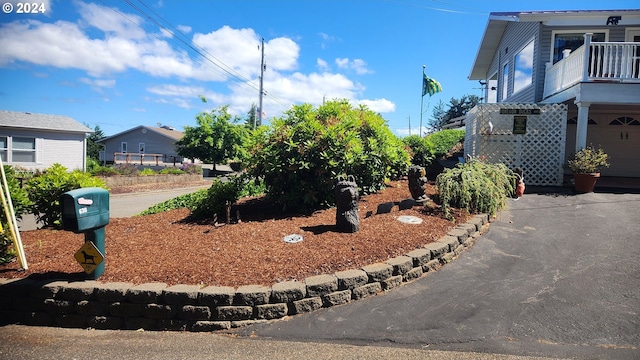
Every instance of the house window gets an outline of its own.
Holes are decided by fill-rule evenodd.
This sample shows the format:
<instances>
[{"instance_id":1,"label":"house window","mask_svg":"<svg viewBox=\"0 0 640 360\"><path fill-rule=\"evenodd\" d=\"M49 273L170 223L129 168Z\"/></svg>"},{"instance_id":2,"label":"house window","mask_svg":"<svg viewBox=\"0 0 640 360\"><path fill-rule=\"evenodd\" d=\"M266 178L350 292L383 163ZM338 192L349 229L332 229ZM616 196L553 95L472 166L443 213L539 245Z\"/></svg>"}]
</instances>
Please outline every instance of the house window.
<instances>
[{"instance_id":1,"label":"house window","mask_svg":"<svg viewBox=\"0 0 640 360\"><path fill-rule=\"evenodd\" d=\"M623 125L640 126L640 121L629 117L624 116L626 117L620 117L610 122L609 125Z\"/></svg>"},{"instance_id":2,"label":"house window","mask_svg":"<svg viewBox=\"0 0 640 360\"><path fill-rule=\"evenodd\" d=\"M505 100L507 98L508 94L508 87L509 69L509 65L508 63L503 66L502 87L502 91L501 100Z\"/></svg>"},{"instance_id":3,"label":"house window","mask_svg":"<svg viewBox=\"0 0 640 360\"><path fill-rule=\"evenodd\" d=\"M534 56L534 41L532 40L521 50L515 55L514 68L514 77L513 92L515 93L528 86L532 83L533 58Z\"/></svg>"},{"instance_id":4,"label":"house window","mask_svg":"<svg viewBox=\"0 0 640 360\"><path fill-rule=\"evenodd\" d=\"M6 163L7 161L7 152L8 148L7 137L0 137L0 159L4 162Z\"/></svg>"},{"instance_id":5,"label":"house window","mask_svg":"<svg viewBox=\"0 0 640 360\"><path fill-rule=\"evenodd\" d=\"M588 32L593 32L592 41L595 42L602 42L606 41L607 33L603 32L581 31L579 32L574 31L570 32L553 32L553 50L552 57L553 65L564 58L563 51L568 50L571 52L577 49L584 44L584 34Z\"/></svg>"},{"instance_id":6,"label":"house window","mask_svg":"<svg viewBox=\"0 0 640 360\"><path fill-rule=\"evenodd\" d=\"M121 152L123 153L127 153L127 142L122 142L121 145Z\"/></svg>"},{"instance_id":7,"label":"house window","mask_svg":"<svg viewBox=\"0 0 640 360\"><path fill-rule=\"evenodd\" d=\"M11 148L12 162L35 163L36 161L36 155L35 138L21 137L12 137L12 144Z\"/></svg>"},{"instance_id":8,"label":"house window","mask_svg":"<svg viewBox=\"0 0 640 360\"><path fill-rule=\"evenodd\" d=\"M139 143L139 153L144 154L145 152L145 147L146 149L145 143Z\"/></svg>"},{"instance_id":9,"label":"house window","mask_svg":"<svg viewBox=\"0 0 640 360\"><path fill-rule=\"evenodd\" d=\"M489 103L497 103L497 99L498 73L496 72L488 79L487 84L487 92L486 96L487 96L486 102Z\"/></svg>"}]
</instances>

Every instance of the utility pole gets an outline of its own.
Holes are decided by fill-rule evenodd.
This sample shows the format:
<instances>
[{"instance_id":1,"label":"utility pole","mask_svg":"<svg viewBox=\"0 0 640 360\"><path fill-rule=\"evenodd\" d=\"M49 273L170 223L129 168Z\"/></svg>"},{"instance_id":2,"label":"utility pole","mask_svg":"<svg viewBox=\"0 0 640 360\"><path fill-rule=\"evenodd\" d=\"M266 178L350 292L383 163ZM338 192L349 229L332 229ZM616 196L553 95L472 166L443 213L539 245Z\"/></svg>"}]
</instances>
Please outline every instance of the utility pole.
<instances>
[{"instance_id":1,"label":"utility pole","mask_svg":"<svg viewBox=\"0 0 640 360\"><path fill-rule=\"evenodd\" d=\"M264 71L266 68L266 66L264 62L264 38L262 38L261 45L261 65L259 93L259 98L258 119L258 123L262 125L263 103L263 94L264 96L263 83ZM255 119L254 117L254 129L256 128Z\"/></svg>"}]
</instances>

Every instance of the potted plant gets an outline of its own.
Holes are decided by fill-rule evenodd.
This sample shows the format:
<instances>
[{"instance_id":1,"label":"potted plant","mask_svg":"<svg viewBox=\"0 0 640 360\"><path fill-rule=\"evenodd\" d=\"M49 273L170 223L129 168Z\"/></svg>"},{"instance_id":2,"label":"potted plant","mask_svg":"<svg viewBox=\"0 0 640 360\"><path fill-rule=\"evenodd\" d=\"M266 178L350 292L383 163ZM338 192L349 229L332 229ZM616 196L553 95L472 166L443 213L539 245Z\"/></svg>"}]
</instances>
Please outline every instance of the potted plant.
<instances>
[{"instance_id":1,"label":"potted plant","mask_svg":"<svg viewBox=\"0 0 640 360\"><path fill-rule=\"evenodd\" d=\"M588 146L576 152L569 160L568 165L569 169L573 172L575 191L578 193L586 193L593 192L596 183L600 175L600 170L604 167L609 167L608 156L602 148L595 148L592 146Z\"/></svg>"}]
</instances>

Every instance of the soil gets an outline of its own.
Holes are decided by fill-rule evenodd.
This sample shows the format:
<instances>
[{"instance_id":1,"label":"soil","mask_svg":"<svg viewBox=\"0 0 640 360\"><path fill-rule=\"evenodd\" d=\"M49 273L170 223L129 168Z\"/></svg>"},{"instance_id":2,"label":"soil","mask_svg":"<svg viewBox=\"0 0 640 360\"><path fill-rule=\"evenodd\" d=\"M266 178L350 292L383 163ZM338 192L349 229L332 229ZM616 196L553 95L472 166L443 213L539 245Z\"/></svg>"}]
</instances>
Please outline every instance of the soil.
<instances>
[{"instance_id":1,"label":"soil","mask_svg":"<svg viewBox=\"0 0 640 360\"><path fill-rule=\"evenodd\" d=\"M106 228L106 256L105 271L98 282L127 282L135 284L151 282L162 282L171 285L179 284L228 286L255 285L270 286L274 283L291 280L303 281L306 277L357 268L404 254L442 237L458 223L466 221L470 215L462 212L456 213L454 222L445 219L438 207L433 202L400 211L396 205L390 213L376 214L379 204L400 201L411 196L406 181L390 182L387 188L379 193L361 197L359 202L360 230L354 233L340 233L335 228L335 208L315 212L311 215L285 214L263 198L242 198L232 209L232 224L219 224L212 221L192 222L187 209L179 209L153 215L124 218L112 218ZM84 244L84 235L60 230L40 229L20 232L29 268L22 272L18 261L0 266L0 278L60 279L73 280L87 278L73 255ZM396 219L402 215L417 216L424 221L420 224L405 224ZM292 234L302 235L303 240L296 243L284 242L284 237ZM435 195L435 188L428 183L426 189L429 196Z\"/></svg>"}]
</instances>

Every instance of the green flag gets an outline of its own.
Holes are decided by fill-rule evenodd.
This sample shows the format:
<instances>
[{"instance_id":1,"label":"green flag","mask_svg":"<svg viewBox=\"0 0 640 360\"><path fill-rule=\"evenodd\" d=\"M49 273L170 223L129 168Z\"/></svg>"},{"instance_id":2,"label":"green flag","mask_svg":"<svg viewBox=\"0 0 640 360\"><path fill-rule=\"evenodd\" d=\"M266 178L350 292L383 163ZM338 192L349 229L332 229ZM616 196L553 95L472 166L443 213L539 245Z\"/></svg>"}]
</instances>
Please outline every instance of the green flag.
<instances>
[{"instance_id":1,"label":"green flag","mask_svg":"<svg viewBox=\"0 0 640 360\"><path fill-rule=\"evenodd\" d=\"M430 96L434 95L434 94L442 91L442 88L440 83L434 79L430 78L425 74L424 73L423 78L422 96L425 96L427 93Z\"/></svg>"}]
</instances>

